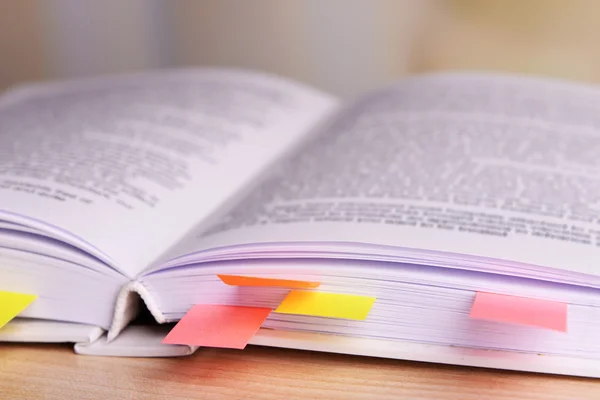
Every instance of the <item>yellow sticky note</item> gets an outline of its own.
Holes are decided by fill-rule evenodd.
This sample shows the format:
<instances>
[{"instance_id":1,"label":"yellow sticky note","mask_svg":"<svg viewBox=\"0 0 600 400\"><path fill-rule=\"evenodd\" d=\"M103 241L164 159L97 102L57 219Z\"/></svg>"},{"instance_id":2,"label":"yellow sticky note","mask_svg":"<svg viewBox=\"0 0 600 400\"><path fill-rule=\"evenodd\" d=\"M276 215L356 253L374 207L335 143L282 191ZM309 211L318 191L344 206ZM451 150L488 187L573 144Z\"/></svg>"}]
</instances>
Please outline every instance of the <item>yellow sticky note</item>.
<instances>
[{"instance_id":1,"label":"yellow sticky note","mask_svg":"<svg viewBox=\"0 0 600 400\"><path fill-rule=\"evenodd\" d=\"M376 299L375 297L345 294L328 293L312 291L300 291L292 290L275 311L276 313L307 315L315 316L356 320L365 320Z\"/></svg>"},{"instance_id":2,"label":"yellow sticky note","mask_svg":"<svg viewBox=\"0 0 600 400\"><path fill-rule=\"evenodd\" d=\"M10 292L0 291L0 328L2 327L14 318L31 304L37 297L36 295L25 294Z\"/></svg>"}]
</instances>

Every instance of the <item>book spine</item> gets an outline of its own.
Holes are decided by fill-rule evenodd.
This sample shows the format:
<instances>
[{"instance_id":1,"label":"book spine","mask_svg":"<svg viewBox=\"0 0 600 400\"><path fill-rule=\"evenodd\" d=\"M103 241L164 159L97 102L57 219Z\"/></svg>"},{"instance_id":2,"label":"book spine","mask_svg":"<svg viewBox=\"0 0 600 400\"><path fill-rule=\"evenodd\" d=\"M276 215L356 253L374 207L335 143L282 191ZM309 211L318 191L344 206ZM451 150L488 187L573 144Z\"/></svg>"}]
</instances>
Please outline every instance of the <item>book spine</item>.
<instances>
[{"instance_id":1,"label":"book spine","mask_svg":"<svg viewBox=\"0 0 600 400\"><path fill-rule=\"evenodd\" d=\"M159 310L146 287L139 282L132 282L121 289L117 299L113 319L110 329L107 338L108 343L117 337L139 313L143 301L152 315L158 323L163 323L167 322L164 316Z\"/></svg>"}]
</instances>

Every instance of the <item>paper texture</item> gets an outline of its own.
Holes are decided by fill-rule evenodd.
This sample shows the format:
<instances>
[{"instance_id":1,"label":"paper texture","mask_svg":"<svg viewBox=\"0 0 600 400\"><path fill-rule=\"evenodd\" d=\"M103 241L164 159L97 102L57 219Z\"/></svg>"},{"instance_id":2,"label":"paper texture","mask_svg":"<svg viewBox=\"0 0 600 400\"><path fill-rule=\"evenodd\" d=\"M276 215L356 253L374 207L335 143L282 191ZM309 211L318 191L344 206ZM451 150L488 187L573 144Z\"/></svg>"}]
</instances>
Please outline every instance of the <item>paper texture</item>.
<instances>
[{"instance_id":1,"label":"paper texture","mask_svg":"<svg viewBox=\"0 0 600 400\"><path fill-rule=\"evenodd\" d=\"M251 286L274 287L301 289L305 289L316 288L320 285L319 282L314 282L294 280L282 279L263 278L247 276L231 275L218 274L219 279L228 285L235 286Z\"/></svg>"},{"instance_id":2,"label":"paper texture","mask_svg":"<svg viewBox=\"0 0 600 400\"><path fill-rule=\"evenodd\" d=\"M36 295L24 294L4 291L0 291L0 328L1 328L14 318L34 301L37 297Z\"/></svg>"},{"instance_id":3,"label":"paper texture","mask_svg":"<svg viewBox=\"0 0 600 400\"><path fill-rule=\"evenodd\" d=\"M481 292L477 292L470 314L470 318L514 324L524 325L567 332L567 304L561 302L535 299Z\"/></svg>"},{"instance_id":4,"label":"paper texture","mask_svg":"<svg viewBox=\"0 0 600 400\"><path fill-rule=\"evenodd\" d=\"M600 115L592 104L600 103L600 92L595 88L515 77L459 74L415 77L362 98L343 109L323 131L279 168L276 175L262 185L210 231L196 234L196 250L253 243L268 243L270 255L289 247L289 243L303 243L306 250L314 243L390 246L406 255L409 250L450 253L531 265L593 275L594 283L600 286L600 272L593 260L598 258L600 200L600 165L595 151L600 145ZM434 255L421 254L409 258L426 264ZM380 248L359 252L366 257L378 257ZM515 267L510 273L523 274L530 269ZM448 262L454 268L465 267L459 262ZM495 270L502 272L504 265L496 265Z\"/></svg>"},{"instance_id":5,"label":"paper texture","mask_svg":"<svg viewBox=\"0 0 600 400\"><path fill-rule=\"evenodd\" d=\"M310 291L297 291L293 290L289 294L275 311L278 313L308 315L324 317L349 319L354 320L365 320L368 314L375 301L375 297Z\"/></svg>"},{"instance_id":6,"label":"paper texture","mask_svg":"<svg viewBox=\"0 0 600 400\"><path fill-rule=\"evenodd\" d=\"M136 74L112 78L81 80L60 85L48 85L28 91L30 95L0 107L0 148L13 149L3 155L0 180L1 220L28 225L37 223L65 238L131 278L156 261L187 232L232 198L307 134L311 127L327 114L336 102L330 97L312 89L271 76L240 71L207 69Z\"/></svg>"},{"instance_id":7,"label":"paper texture","mask_svg":"<svg viewBox=\"0 0 600 400\"><path fill-rule=\"evenodd\" d=\"M271 311L271 309L267 308L214 305L194 305L186 315L180 320L163 341L166 344L179 344L212 347L244 349L251 337L256 333Z\"/></svg>"}]
</instances>

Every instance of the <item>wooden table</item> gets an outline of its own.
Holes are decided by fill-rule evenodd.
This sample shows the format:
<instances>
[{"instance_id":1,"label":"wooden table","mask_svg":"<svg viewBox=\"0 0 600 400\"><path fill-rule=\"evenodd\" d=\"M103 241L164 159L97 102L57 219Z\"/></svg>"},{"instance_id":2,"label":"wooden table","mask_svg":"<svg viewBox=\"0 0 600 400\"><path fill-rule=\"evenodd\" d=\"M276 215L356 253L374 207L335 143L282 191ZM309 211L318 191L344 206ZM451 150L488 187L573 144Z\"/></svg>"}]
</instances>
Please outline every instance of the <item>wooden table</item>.
<instances>
[{"instance_id":1,"label":"wooden table","mask_svg":"<svg viewBox=\"0 0 600 400\"><path fill-rule=\"evenodd\" d=\"M74 355L71 345L22 345L0 344L0 399L214 399L278 399L458 399L462 400L477 399L540 399L600 399L600 380L509 372L370 358L257 347L251 345L244 351L204 349L189 357L169 359L102 358Z\"/></svg>"}]
</instances>

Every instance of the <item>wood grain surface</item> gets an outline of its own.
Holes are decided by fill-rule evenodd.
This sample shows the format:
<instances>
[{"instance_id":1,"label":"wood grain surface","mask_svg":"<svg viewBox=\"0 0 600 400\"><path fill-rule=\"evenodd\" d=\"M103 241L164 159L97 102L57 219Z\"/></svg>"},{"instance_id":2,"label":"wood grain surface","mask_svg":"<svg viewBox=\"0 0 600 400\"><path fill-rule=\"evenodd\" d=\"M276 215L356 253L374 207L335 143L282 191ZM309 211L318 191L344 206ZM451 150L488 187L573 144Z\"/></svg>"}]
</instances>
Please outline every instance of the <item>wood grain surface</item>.
<instances>
[{"instance_id":1,"label":"wood grain surface","mask_svg":"<svg viewBox=\"0 0 600 400\"><path fill-rule=\"evenodd\" d=\"M71 346L1 344L0 349L0 399L253 399L345 399L478 399L498 400L529 399L543 400L558 399L600 399L600 380L448 366L401 361L257 347L251 346L242 351L209 349L201 349L192 356L182 358L146 359L89 357L74 354Z\"/></svg>"}]
</instances>

